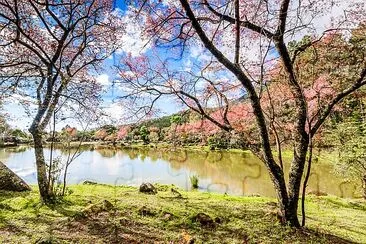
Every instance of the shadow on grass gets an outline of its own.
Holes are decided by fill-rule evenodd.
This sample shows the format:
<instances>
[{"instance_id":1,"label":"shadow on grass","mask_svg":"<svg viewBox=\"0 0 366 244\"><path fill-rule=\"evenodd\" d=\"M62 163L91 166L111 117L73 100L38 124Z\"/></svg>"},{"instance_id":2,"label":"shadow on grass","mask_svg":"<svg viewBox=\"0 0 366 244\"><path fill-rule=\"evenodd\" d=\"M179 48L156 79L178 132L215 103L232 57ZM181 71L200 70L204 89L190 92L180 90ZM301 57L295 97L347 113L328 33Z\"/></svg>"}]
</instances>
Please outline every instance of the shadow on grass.
<instances>
[{"instance_id":1,"label":"shadow on grass","mask_svg":"<svg viewBox=\"0 0 366 244\"><path fill-rule=\"evenodd\" d=\"M0 202L0 211L9 211L14 212L18 210L13 208L9 205L1 202Z\"/></svg>"},{"instance_id":2,"label":"shadow on grass","mask_svg":"<svg viewBox=\"0 0 366 244\"><path fill-rule=\"evenodd\" d=\"M63 199L59 199L55 204L46 204L41 202L38 195L31 196L29 192L18 192L0 191L0 211L20 212L24 211L24 215L27 212L34 214L35 216L39 216L42 211L41 208L45 206L50 209L66 217L73 217L78 212L67 208L75 205L71 202ZM9 203L6 201L17 198L20 198L22 202L18 208L15 208ZM56 217L49 213L48 215L51 217ZM4 218L0 212L0 217L2 216Z\"/></svg>"},{"instance_id":3,"label":"shadow on grass","mask_svg":"<svg viewBox=\"0 0 366 244\"><path fill-rule=\"evenodd\" d=\"M162 220L160 215L145 217L138 217L127 212L104 212L91 217L87 217L71 221L87 228L84 229L87 235L94 236L106 240L110 243L122 243L127 240L141 243L157 241L172 241L175 239L180 240L182 232L190 233L191 238L205 242L229 242L235 240L239 240L253 242L290 243L299 241L302 243L356 243L347 239L308 228L294 229L276 223L275 217L269 215L265 212L256 211L252 214L231 216L223 220L223 222L208 228L197 223L191 223L185 214L178 216L168 224ZM231 217L236 217L239 221L247 222L242 226L233 226Z\"/></svg>"},{"instance_id":4,"label":"shadow on grass","mask_svg":"<svg viewBox=\"0 0 366 244\"><path fill-rule=\"evenodd\" d=\"M325 199L319 198L320 201L324 201L333 205L337 207L347 208L360 210L365 211L366 211L366 201L361 200L361 201L358 202L354 201L347 202L343 201L340 201L336 199L328 198Z\"/></svg>"},{"instance_id":5,"label":"shadow on grass","mask_svg":"<svg viewBox=\"0 0 366 244\"><path fill-rule=\"evenodd\" d=\"M31 239L33 235L33 233L28 230L21 227L17 226L14 224L8 221L5 221L5 226L4 228L0 228L0 230L7 232L7 233L9 237L12 233L13 234L17 236L25 236Z\"/></svg>"},{"instance_id":6,"label":"shadow on grass","mask_svg":"<svg viewBox=\"0 0 366 244\"><path fill-rule=\"evenodd\" d=\"M16 192L0 190L0 202L4 201L8 199L19 197L25 198L30 195L31 192L28 191L24 192Z\"/></svg>"},{"instance_id":7,"label":"shadow on grass","mask_svg":"<svg viewBox=\"0 0 366 244\"><path fill-rule=\"evenodd\" d=\"M314 241L317 241L318 238L322 238L322 239L326 240L326 243L338 244L345 244L356 243L358 242L354 242L348 239L343 238L338 236L327 233L323 233L315 230L306 228L301 228L303 229L293 230L293 234L297 236L296 239L302 240L306 240L310 238L308 237L312 237L313 241L315 243Z\"/></svg>"},{"instance_id":8,"label":"shadow on grass","mask_svg":"<svg viewBox=\"0 0 366 244\"><path fill-rule=\"evenodd\" d=\"M48 206L48 207L53 210L62 215L66 217L74 217L78 215L80 211L75 210L71 210L67 208L64 207L66 206L62 203L59 203L54 205Z\"/></svg>"},{"instance_id":9,"label":"shadow on grass","mask_svg":"<svg viewBox=\"0 0 366 244\"><path fill-rule=\"evenodd\" d=\"M189 233L190 238L194 238L199 242L229 243L247 241L257 243L291 243L295 242L306 243L355 243L346 239L314 229L293 229L279 224L276 215L276 203L262 203L219 201L214 200L201 201L189 199L184 201L172 199L168 202L146 200L145 196L139 195L129 196L132 200L126 204L120 205L115 203L112 210L83 215L83 208L89 204L85 199L73 196L74 201L61 200L52 205L42 205L36 195L29 197L29 193L18 193L0 192L0 229L13 235L21 235L30 238L50 232L58 238L73 242L95 243L96 240L102 240L108 243L142 243L178 241L182 241L182 233ZM190 218L200 212L207 214L214 219L217 217L221 219L212 227L205 227ZM149 203L148 207L154 214L150 216L141 216L138 211ZM18 208L9 204L6 200L19 197L23 199ZM351 205L333 200L330 204L337 204L341 207L351 207ZM172 216L167 220L164 215L167 210Z\"/></svg>"}]
</instances>

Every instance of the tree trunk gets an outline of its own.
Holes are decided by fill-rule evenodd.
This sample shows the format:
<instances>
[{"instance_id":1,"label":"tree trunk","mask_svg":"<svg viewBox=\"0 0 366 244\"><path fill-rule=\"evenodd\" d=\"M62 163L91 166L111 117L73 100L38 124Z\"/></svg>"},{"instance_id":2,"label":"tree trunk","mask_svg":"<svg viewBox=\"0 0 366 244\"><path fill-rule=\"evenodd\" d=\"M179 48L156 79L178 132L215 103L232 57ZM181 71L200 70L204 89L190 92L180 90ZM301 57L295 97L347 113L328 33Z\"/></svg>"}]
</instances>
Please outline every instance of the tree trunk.
<instances>
[{"instance_id":1,"label":"tree trunk","mask_svg":"<svg viewBox=\"0 0 366 244\"><path fill-rule=\"evenodd\" d=\"M31 131L31 133L33 137L35 153L37 172L37 177L39 189L42 201L46 203L50 203L54 200L54 196L52 191L49 187L48 183L48 179L46 167L46 162L45 162L43 146L42 141L42 137L41 132L37 131Z\"/></svg>"},{"instance_id":2,"label":"tree trunk","mask_svg":"<svg viewBox=\"0 0 366 244\"><path fill-rule=\"evenodd\" d=\"M366 173L363 177L362 182L363 196L363 197L366 201Z\"/></svg>"},{"instance_id":3,"label":"tree trunk","mask_svg":"<svg viewBox=\"0 0 366 244\"><path fill-rule=\"evenodd\" d=\"M291 198L289 198L289 203L285 210L285 217L286 215L285 223L292 227L300 228L300 223L298 219L297 210L298 212L298 207L299 195L296 196Z\"/></svg>"},{"instance_id":4,"label":"tree trunk","mask_svg":"<svg viewBox=\"0 0 366 244\"><path fill-rule=\"evenodd\" d=\"M279 205L279 209L281 213L282 223L286 224L293 227L300 227L300 223L298 217L298 204L299 200L300 192L301 181L304 169L306 158L306 149L301 151L300 156L297 156L296 151L291 167L289 175L289 180L288 189L286 188L286 184L283 171L279 168L273 168L269 170L271 178L277 193L277 197Z\"/></svg>"},{"instance_id":5,"label":"tree trunk","mask_svg":"<svg viewBox=\"0 0 366 244\"><path fill-rule=\"evenodd\" d=\"M290 225L296 227L300 227L300 224L297 215L298 206L300 191L301 182L304 170L306 158L306 154L307 150L305 149L301 151L299 157L295 151L294 159L289 174L289 184L288 193L289 199L287 209L287 217Z\"/></svg>"},{"instance_id":6,"label":"tree trunk","mask_svg":"<svg viewBox=\"0 0 366 244\"><path fill-rule=\"evenodd\" d=\"M297 214L298 205L297 205L299 198L298 194L297 196L297 200L293 199L290 199L286 189L286 184L284 178L285 177L276 178L271 175L272 181L274 184L275 189L277 193L277 197L279 205L279 209L281 214L281 220L283 224L286 224L293 227L300 227L300 225ZM278 173L283 175L283 172L278 172ZM295 203L297 204L292 204Z\"/></svg>"}]
</instances>

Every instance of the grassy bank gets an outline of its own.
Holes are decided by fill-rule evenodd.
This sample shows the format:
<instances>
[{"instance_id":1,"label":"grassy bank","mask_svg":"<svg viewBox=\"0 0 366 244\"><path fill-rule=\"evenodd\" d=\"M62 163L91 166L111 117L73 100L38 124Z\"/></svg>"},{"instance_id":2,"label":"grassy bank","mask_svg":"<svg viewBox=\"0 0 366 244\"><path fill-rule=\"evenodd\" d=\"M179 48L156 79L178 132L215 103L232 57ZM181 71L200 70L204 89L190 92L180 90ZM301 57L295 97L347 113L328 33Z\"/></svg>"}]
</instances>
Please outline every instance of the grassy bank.
<instances>
[{"instance_id":1,"label":"grassy bank","mask_svg":"<svg viewBox=\"0 0 366 244\"><path fill-rule=\"evenodd\" d=\"M83 142L81 143L77 141L73 141L68 145L60 143L56 143L55 146L57 148L62 148L69 147L73 149L80 148L78 147L93 149L118 149L122 148L131 149L145 149L149 148L162 149L172 150L176 149L180 150L201 151L210 152L216 150L211 150L209 146L199 145L178 145L174 146L171 144L165 142L144 144L142 143L131 143L131 144L119 142L116 143L100 141ZM249 150L237 149L221 149L222 151L235 152L249 152ZM44 145L50 146L51 143L47 143Z\"/></svg>"},{"instance_id":2,"label":"grassy bank","mask_svg":"<svg viewBox=\"0 0 366 244\"><path fill-rule=\"evenodd\" d=\"M131 187L116 187L100 185L79 185L70 187L73 193L67 196L63 201L51 208L41 204L36 191L28 193L18 193L0 192L0 243L33 243L39 240L51 240L55 243L165 243L172 241L176 243L188 243L193 240L197 243L305 243L348 243L353 242L366 243L366 203L359 200L348 200L332 197L308 197L307 203L308 217L309 215L307 228L300 230L294 230L279 223L276 213L276 204L274 199L255 197L235 197L197 192L185 192L178 189L179 193L166 186L159 186L158 195L149 195L138 193L138 189ZM207 214L212 219L207 219Z\"/></svg>"}]
</instances>

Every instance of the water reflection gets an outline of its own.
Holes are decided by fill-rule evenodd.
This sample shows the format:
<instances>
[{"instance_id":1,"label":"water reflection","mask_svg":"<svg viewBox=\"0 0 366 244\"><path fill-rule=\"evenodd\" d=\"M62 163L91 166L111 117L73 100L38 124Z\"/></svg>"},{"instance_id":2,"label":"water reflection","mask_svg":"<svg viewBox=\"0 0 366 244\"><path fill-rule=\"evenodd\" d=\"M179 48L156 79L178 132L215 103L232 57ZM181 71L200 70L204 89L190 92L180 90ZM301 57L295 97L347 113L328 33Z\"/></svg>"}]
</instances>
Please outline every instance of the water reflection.
<instances>
[{"instance_id":1,"label":"water reflection","mask_svg":"<svg viewBox=\"0 0 366 244\"><path fill-rule=\"evenodd\" d=\"M116 156L117 150L113 149L96 149L97 152L103 157L108 158L112 158Z\"/></svg>"},{"instance_id":2,"label":"water reflection","mask_svg":"<svg viewBox=\"0 0 366 244\"><path fill-rule=\"evenodd\" d=\"M112 148L97 148L93 150L89 147L84 147L81 155L71 164L68 175L68 184L77 184L85 180L90 180L110 184L119 184L138 185L144 182L158 182L164 184L174 184L185 189L190 189L190 176L196 174L199 178L199 186L201 190L239 195L257 195L275 197L275 193L266 169L261 161L250 153L218 151L213 152L147 148L120 149ZM314 164L313 172L310 177L308 190L312 192L319 193L325 192L329 194L345 197L356 197L360 195L360 186L354 182L346 182L334 173L331 165L323 159ZM0 149L0 160L31 184L36 184L34 149L27 147ZM60 149L56 149L56 156L66 154ZM288 163L285 159L285 172L289 167ZM47 148L44 153L49 154Z\"/></svg>"}]
</instances>

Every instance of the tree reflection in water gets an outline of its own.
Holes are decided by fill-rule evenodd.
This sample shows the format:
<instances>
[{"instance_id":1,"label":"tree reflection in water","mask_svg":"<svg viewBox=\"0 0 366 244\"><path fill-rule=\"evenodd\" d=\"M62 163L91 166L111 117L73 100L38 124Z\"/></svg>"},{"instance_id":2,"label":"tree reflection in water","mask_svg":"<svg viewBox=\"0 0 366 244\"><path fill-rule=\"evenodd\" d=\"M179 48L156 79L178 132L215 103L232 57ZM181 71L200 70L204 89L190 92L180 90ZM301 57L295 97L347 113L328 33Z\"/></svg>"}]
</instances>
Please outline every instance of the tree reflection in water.
<instances>
[{"instance_id":1,"label":"tree reflection in water","mask_svg":"<svg viewBox=\"0 0 366 244\"><path fill-rule=\"evenodd\" d=\"M83 154L73 163L70 172L70 184L78 183L83 178L110 184L128 184L137 185L143 181L159 182L166 184L173 184L186 189L190 189L189 177L194 174L199 177L199 185L201 190L240 195L257 195L275 197L275 193L268 174L261 161L249 152L239 152L192 150L175 148L163 148L159 149L147 147L141 148L120 148L112 147L108 148L96 147L90 146L83 148ZM328 157L323 157L314 165L312 174L309 183L308 191L316 194L321 192L344 197L357 197L361 188L357 182L344 182L341 176L335 174ZM36 178L28 173L29 169L35 169L32 148L23 147L19 148L0 149L0 159L10 167L30 177L24 177L32 183L36 182ZM290 158L284 158L284 168L287 175ZM63 154L61 150L57 149L57 154Z\"/></svg>"}]
</instances>

